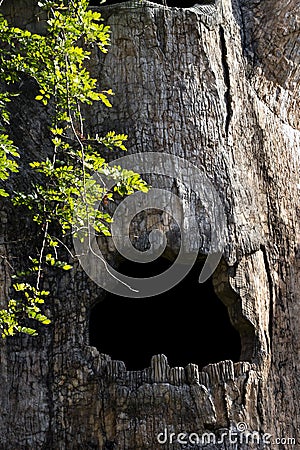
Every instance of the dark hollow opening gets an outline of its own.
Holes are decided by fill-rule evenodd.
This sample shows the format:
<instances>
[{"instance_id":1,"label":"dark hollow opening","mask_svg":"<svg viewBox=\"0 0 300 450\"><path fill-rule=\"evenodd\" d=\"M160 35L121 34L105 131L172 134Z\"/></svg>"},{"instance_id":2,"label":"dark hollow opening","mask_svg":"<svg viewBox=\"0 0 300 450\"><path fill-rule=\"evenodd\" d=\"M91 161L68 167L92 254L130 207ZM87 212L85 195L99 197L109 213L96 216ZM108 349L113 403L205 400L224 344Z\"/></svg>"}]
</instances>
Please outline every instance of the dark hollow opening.
<instances>
[{"instance_id":1,"label":"dark hollow opening","mask_svg":"<svg viewBox=\"0 0 300 450\"><path fill-rule=\"evenodd\" d=\"M166 5L169 7L174 7L187 8L195 6L197 4L214 4L214 1L206 0L173 0L166 0L165 4L163 0L150 0L153 2L151 3L156 3L162 5ZM91 6L103 6L110 5L114 4L127 2L129 0L108 0L105 2L101 4L101 0L91 0L90 3ZM140 5L140 0L136 0L136 4Z\"/></svg>"},{"instance_id":2,"label":"dark hollow opening","mask_svg":"<svg viewBox=\"0 0 300 450\"><path fill-rule=\"evenodd\" d=\"M201 268L201 264L196 264L185 278L169 291L153 297L142 299L131 299L109 294L104 299L93 307L90 313L89 332L90 345L94 346L102 353L108 354L114 359L124 361L128 370L138 370L149 366L152 355L163 353L167 356L170 366L185 366L189 363L196 363L201 368L208 364L228 359L235 361L239 361L241 349L240 335L231 324L226 307L216 295L213 288L211 279L202 284L197 283ZM120 268L120 272L137 277L148 277L162 272L168 268L169 264L165 259L161 258L154 262L147 264L128 263Z\"/></svg>"}]
</instances>

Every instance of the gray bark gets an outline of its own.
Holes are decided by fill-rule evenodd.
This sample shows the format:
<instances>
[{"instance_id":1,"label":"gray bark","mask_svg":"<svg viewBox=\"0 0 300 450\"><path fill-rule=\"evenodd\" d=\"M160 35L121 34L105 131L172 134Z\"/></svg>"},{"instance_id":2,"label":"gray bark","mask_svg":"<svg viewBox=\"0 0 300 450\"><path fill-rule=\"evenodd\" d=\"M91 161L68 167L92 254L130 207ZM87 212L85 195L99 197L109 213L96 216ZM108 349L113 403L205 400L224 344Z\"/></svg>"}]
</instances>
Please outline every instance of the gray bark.
<instances>
[{"instance_id":1,"label":"gray bark","mask_svg":"<svg viewBox=\"0 0 300 450\"><path fill-rule=\"evenodd\" d=\"M166 8L147 2L131 2L100 8L107 22L112 28L112 45L107 56L94 54L89 66L104 88L111 86L115 93L112 109L97 107L87 120L91 131L100 133L110 129L129 134L129 153L163 152L181 157L201 168L217 190L226 211L226 245L222 260L213 276L215 290L227 307L232 321L241 336L242 350L240 362L224 361L201 368L191 364L184 368L169 367L165 355L154 355L148 367L140 371L128 371L121 361L115 361L88 345L88 312L96 300L105 296L105 292L90 281L80 267L61 277L44 280L54 294L49 307L53 325L42 329L38 338L17 338L1 344L1 392L0 449L129 449L181 449L180 443L158 444L157 435L167 429L169 433L227 433L227 449L265 448L261 440L264 433L272 434L272 449L287 448L274 438L293 438L299 443L299 319L300 315L299 236L299 25L296 13L300 4L295 0L280 2L237 1L221 0L214 6L198 6L188 9ZM21 255L15 240L19 232L19 222L5 208L1 214L3 238L1 242L1 296L4 303L10 286L10 263ZM202 239L201 254L206 255L210 244L203 212L191 190L177 185L177 192L196 214ZM229 430L236 431L240 422L247 424L248 432L259 431L261 443L233 443L228 441ZM24 133L28 130L27 104L22 109L19 103L20 110L14 126L19 127L15 133L21 147ZM152 175L151 183L166 190L175 190L173 181ZM163 232L170 231L171 224L152 214L147 233L154 222ZM190 444L184 448L224 449L224 444ZM177 233L168 244L168 258L181 242ZM133 234L143 232L141 222L133 224ZM110 247L107 257L116 262L116 252ZM37 139L32 139L31 153L38 150ZM36 117L31 121L39 126L44 119Z\"/></svg>"}]
</instances>

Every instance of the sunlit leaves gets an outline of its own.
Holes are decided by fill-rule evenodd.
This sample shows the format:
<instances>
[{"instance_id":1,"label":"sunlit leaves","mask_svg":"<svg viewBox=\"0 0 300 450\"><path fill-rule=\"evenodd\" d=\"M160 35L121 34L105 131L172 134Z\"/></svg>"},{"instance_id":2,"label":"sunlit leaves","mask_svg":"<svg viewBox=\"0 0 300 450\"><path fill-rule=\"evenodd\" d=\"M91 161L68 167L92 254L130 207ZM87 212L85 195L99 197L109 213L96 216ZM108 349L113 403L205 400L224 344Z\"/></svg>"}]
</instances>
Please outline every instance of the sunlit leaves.
<instances>
[{"instance_id":1,"label":"sunlit leaves","mask_svg":"<svg viewBox=\"0 0 300 450\"><path fill-rule=\"evenodd\" d=\"M17 158L19 158L19 154L16 147L14 146L13 142L5 132L5 125L9 124L9 114L7 110L7 104L10 100L10 95L7 93L0 93L0 181L6 180L11 172L17 172L18 170ZM0 188L0 196L9 196L4 188Z\"/></svg>"},{"instance_id":2,"label":"sunlit leaves","mask_svg":"<svg viewBox=\"0 0 300 450\"><path fill-rule=\"evenodd\" d=\"M39 305L44 303L45 299L50 293L47 291L39 291L33 286L28 283L15 283L13 286L14 291L18 296L18 300L10 299L6 309L0 310L0 327L2 330L2 337L12 336L17 333L21 332L36 336L36 330L30 327L20 325L20 318L25 316L30 319L33 319L45 325L50 323L52 321L42 313Z\"/></svg>"},{"instance_id":3,"label":"sunlit leaves","mask_svg":"<svg viewBox=\"0 0 300 450\"><path fill-rule=\"evenodd\" d=\"M55 1L46 0L37 2L40 7L48 11L47 32L41 35L10 26L0 14L0 82L9 83L19 80L21 74L34 79L39 87L34 98L52 112L50 132L53 153L45 160L37 160L30 163L32 189L25 192L15 192L12 197L13 205L27 208L32 219L41 230L36 237L41 242L41 246L26 268L14 274L14 298L8 301L7 308L0 311L0 326L3 336L9 336L19 332L36 335L35 329L25 323L31 319L47 325L50 321L39 308L49 292L40 290L39 285L44 275L57 269L68 271L72 269L72 254L68 246L70 236L80 234L81 239L88 239L91 229L98 235L110 236L110 225L112 220L107 207L116 193L120 195L131 195L136 189L147 193L148 187L138 173L108 164L101 154L104 149L126 151L127 135L111 131L103 136L98 135L92 136L86 135L82 106L100 102L105 107L112 107L111 99L114 94L111 89L100 89L98 80L92 77L86 65L95 47L106 54L110 41L110 28L103 24L101 14L88 9L88 0L65 0ZM12 95L0 92L0 180L5 181L10 173L18 170L17 160L20 155L4 129L10 121L7 105ZM7 196L4 186L0 191L0 196ZM66 253L71 261L66 261Z\"/></svg>"}]
</instances>

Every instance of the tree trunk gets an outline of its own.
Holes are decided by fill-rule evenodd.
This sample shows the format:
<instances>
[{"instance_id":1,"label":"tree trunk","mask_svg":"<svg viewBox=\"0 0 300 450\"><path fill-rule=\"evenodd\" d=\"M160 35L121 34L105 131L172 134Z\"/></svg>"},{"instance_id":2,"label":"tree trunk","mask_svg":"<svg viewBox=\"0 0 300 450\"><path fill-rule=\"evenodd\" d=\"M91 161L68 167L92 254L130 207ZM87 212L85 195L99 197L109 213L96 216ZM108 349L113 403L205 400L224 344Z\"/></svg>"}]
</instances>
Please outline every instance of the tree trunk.
<instances>
[{"instance_id":1,"label":"tree trunk","mask_svg":"<svg viewBox=\"0 0 300 450\"><path fill-rule=\"evenodd\" d=\"M129 155L153 152L181 158L199 169L218 194L224 209L225 218L223 257L212 277L215 292L226 306L232 323L240 335L241 351L239 361L225 360L199 367L191 361L186 367L170 367L166 355L154 355L147 368L127 371L124 363L89 345L89 318L95 304L106 297L106 291L91 281L79 264L71 273L45 280L45 287L50 284L53 297L49 307L53 325L39 329L39 337L11 338L1 344L1 392L0 449L116 449L120 450L169 449L282 449L299 442L300 387L299 382L300 251L299 242L299 23L297 19L298 1L220 0L214 5L198 5L192 8L173 8L147 2L129 2L99 8L112 30L112 44L108 55L93 54L89 66L103 88L112 88L115 93L111 110L97 105L86 121L91 131L99 133L112 129L129 134ZM150 174L151 185L178 195L195 216L199 230L198 265L209 254L212 243L203 206L187 176L168 177L167 162L161 165L161 175ZM35 155L45 134L45 118L25 89L13 109L13 134L22 151ZM15 218L5 204L1 216L1 297L4 304L10 287L10 264L22 257L18 242L21 222L30 234L26 218ZM170 219L157 211L158 206L134 220L130 233L146 236L157 227L169 237L164 255L173 263L183 236ZM104 239L100 246L112 265L120 264L120 258L110 241ZM187 310L183 299L179 315L199 315L198 328L203 328L205 320L198 304L193 311ZM190 334L189 320L174 325L178 334ZM114 317L102 317L98 327L111 320L111 337L115 336ZM222 340L211 316L213 338ZM208 336L205 342L190 342L196 348L210 345ZM136 240L136 247L145 251L145 240ZM18 13L13 13L14 21L18 24ZM197 295L197 290L188 292L188 296Z\"/></svg>"}]
</instances>

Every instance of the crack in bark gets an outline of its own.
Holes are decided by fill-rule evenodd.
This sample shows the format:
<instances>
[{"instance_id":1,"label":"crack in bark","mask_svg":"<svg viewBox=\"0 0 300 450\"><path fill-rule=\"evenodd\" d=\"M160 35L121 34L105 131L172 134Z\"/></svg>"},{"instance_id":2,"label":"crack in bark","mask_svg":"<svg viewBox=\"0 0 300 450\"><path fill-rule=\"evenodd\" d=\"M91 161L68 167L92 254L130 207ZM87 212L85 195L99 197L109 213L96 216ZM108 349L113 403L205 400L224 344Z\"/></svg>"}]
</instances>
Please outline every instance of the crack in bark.
<instances>
[{"instance_id":1,"label":"crack in bark","mask_svg":"<svg viewBox=\"0 0 300 450\"><path fill-rule=\"evenodd\" d=\"M273 285L270 268L269 260L267 251L265 246L261 244L260 248L262 252L263 256L266 273L269 287L270 298L269 321L268 327L269 341L269 351L271 354L272 350L272 344L273 328L274 306L273 289Z\"/></svg>"},{"instance_id":2,"label":"crack in bark","mask_svg":"<svg viewBox=\"0 0 300 450\"><path fill-rule=\"evenodd\" d=\"M224 81L226 89L224 96L226 108L225 129L226 136L228 137L229 132L229 128L233 113L232 104L231 86L230 79L230 73L228 61L227 56L227 49L225 37L224 29L220 24L219 32L220 38L220 42L222 58L223 73Z\"/></svg>"}]
</instances>

